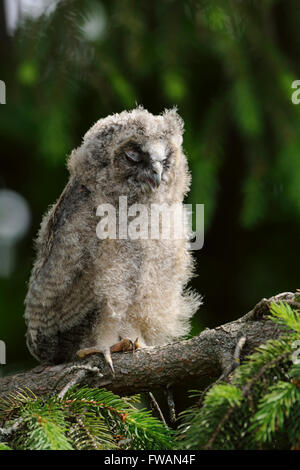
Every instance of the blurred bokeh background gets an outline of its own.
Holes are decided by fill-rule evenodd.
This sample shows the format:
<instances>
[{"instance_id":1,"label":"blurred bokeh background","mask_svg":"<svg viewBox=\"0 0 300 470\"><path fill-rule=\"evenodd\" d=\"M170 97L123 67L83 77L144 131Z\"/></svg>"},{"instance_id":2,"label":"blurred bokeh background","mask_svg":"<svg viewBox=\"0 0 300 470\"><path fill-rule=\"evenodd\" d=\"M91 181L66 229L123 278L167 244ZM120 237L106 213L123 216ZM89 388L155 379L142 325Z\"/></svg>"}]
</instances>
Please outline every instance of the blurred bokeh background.
<instances>
[{"instance_id":1,"label":"blurred bokeh background","mask_svg":"<svg viewBox=\"0 0 300 470\"><path fill-rule=\"evenodd\" d=\"M197 0L159 0L150 2L133 0L0 0L0 79L6 83L6 104L0 106L1 163L0 170L0 338L7 344L7 366L0 368L0 374L34 365L25 345L24 300L34 256L33 244L43 213L59 196L67 180L66 157L74 147L80 145L83 134L100 117L142 104L153 113L159 113L165 108L177 105L186 125L184 144L193 177L192 189L187 202L205 204L205 241L203 249L195 253L197 260L197 275L192 284L204 297L204 304L193 322L193 333L237 318L248 311L261 298L299 287L298 247L300 228L300 107L291 102L292 82L300 77L300 9L297 0Z\"/></svg>"}]
</instances>

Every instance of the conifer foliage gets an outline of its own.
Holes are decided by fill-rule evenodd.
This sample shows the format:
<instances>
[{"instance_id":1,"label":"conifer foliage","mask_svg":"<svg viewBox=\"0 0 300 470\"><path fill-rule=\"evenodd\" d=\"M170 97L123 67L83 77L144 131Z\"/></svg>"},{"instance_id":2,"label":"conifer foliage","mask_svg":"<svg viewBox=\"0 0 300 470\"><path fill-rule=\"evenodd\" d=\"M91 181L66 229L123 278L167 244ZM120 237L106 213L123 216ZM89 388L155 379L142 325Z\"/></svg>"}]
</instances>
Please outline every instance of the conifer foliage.
<instances>
[{"instance_id":1,"label":"conifer foliage","mask_svg":"<svg viewBox=\"0 0 300 470\"><path fill-rule=\"evenodd\" d=\"M299 312L294 312L288 304L274 303L271 306L271 319L279 325L285 332L277 339L271 340L257 348L256 352L249 357L236 371L229 383L221 383L212 387L206 394L200 407L192 407L183 413L183 422L180 427L178 448L190 449L300 449L300 319ZM196 396L201 396L201 392L196 392Z\"/></svg>"},{"instance_id":2,"label":"conifer foliage","mask_svg":"<svg viewBox=\"0 0 300 470\"><path fill-rule=\"evenodd\" d=\"M0 417L4 424L2 431L2 443L0 441L0 450L17 449L44 450L95 450L118 449L168 449L172 447L172 432L157 419L151 416L151 412L141 409L139 397L123 398L103 389L90 389L85 387L78 390L74 389L69 391L62 400L58 397L39 398L30 392L20 392L1 402Z\"/></svg>"}]
</instances>

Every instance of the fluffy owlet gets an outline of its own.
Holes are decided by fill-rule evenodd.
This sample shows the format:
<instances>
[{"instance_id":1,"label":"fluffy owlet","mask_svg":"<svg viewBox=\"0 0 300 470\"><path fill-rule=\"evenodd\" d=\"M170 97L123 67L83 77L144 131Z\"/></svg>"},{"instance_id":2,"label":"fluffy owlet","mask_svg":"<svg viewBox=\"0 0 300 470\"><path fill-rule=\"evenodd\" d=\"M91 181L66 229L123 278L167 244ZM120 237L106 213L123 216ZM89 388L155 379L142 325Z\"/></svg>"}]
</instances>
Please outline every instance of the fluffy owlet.
<instances>
[{"instance_id":1,"label":"fluffy owlet","mask_svg":"<svg viewBox=\"0 0 300 470\"><path fill-rule=\"evenodd\" d=\"M193 263L189 249L189 237L187 233L179 239L132 239L128 236L102 239L97 236L96 230L99 218L96 213L99 205L110 204L115 208L116 220L120 220L119 205L120 196L126 197L128 206L138 203L149 209L155 204L164 204L168 207L176 203L182 206L184 195L189 191L190 179L186 158L182 149L183 121L174 109L165 111L162 115L155 116L140 107L130 111L112 115L98 121L85 135L81 146L73 151L68 159L69 180L59 199L44 217L37 240L37 257L32 271L26 301L27 343L30 351L40 361L46 363L60 363L94 352L102 352L112 368L110 352L124 349L129 344L126 338L137 339L140 346L161 345L188 334L189 321L200 304L199 297L186 287L193 273Z\"/></svg>"}]
</instances>

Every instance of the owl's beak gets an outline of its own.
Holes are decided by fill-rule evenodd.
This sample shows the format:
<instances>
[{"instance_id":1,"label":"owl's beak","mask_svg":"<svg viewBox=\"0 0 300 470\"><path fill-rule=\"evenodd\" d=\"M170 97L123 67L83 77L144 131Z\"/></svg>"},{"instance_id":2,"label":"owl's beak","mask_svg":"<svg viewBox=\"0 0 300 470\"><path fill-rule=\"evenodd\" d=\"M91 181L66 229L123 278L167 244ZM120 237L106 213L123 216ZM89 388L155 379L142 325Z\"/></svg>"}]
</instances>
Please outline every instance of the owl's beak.
<instances>
[{"instance_id":1,"label":"owl's beak","mask_svg":"<svg viewBox=\"0 0 300 470\"><path fill-rule=\"evenodd\" d=\"M152 190L158 188L161 182L162 172L163 168L161 163L156 161L152 163L152 170L151 175L149 178L149 182Z\"/></svg>"}]
</instances>

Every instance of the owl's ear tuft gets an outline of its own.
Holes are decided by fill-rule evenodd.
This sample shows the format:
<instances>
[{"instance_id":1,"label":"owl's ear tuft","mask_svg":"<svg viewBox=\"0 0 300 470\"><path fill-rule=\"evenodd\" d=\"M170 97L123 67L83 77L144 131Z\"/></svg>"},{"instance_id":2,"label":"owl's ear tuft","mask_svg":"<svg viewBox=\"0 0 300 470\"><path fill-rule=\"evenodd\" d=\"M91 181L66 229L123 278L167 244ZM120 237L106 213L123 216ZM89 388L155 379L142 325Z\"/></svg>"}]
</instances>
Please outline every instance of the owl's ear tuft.
<instances>
[{"instance_id":1,"label":"owl's ear tuft","mask_svg":"<svg viewBox=\"0 0 300 470\"><path fill-rule=\"evenodd\" d=\"M180 115L178 114L177 109L178 108L174 107L170 109L166 109L163 114L164 119L167 121L172 130L182 135L184 131L184 122Z\"/></svg>"},{"instance_id":2,"label":"owl's ear tuft","mask_svg":"<svg viewBox=\"0 0 300 470\"><path fill-rule=\"evenodd\" d=\"M183 138L182 137L184 130L184 122L183 120L178 113L176 107L171 108L173 109L166 109L163 114L164 119L167 123L170 130L173 135L173 139L179 147L182 143Z\"/></svg>"},{"instance_id":3,"label":"owl's ear tuft","mask_svg":"<svg viewBox=\"0 0 300 470\"><path fill-rule=\"evenodd\" d=\"M73 150L70 155L67 162L67 166L71 176L78 178L82 183L88 185L92 184L95 179L95 172L96 164L94 160L91 156L91 152L88 152L87 149L82 146Z\"/></svg>"},{"instance_id":4,"label":"owl's ear tuft","mask_svg":"<svg viewBox=\"0 0 300 470\"><path fill-rule=\"evenodd\" d=\"M74 149L69 156L67 162L67 167L70 173L71 174L75 174L77 169L81 166L83 159L82 151L81 147L77 147L79 148Z\"/></svg>"}]
</instances>

